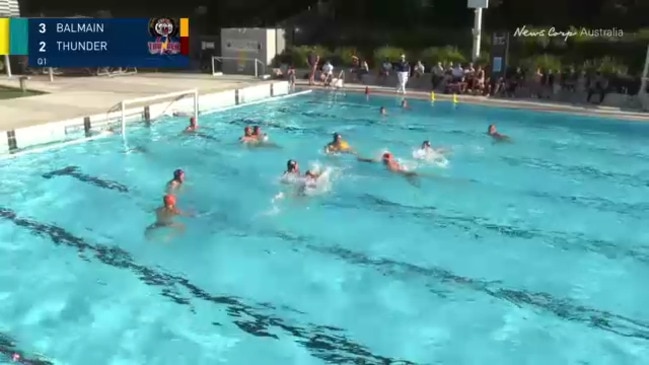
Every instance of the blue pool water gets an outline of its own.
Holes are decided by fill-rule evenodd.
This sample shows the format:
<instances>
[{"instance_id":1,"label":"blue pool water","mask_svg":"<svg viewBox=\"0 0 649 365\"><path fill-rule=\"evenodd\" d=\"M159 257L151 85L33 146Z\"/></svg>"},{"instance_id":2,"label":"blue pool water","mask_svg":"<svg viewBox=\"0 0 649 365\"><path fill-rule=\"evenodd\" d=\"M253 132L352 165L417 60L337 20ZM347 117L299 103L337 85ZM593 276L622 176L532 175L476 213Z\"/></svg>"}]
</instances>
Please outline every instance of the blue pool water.
<instances>
[{"instance_id":1,"label":"blue pool water","mask_svg":"<svg viewBox=\"0 0 649 365\"><path fill-rule=\"evenodd\" d=\"M216 139L178 136L186 120L170 118L151 127L128 130L128 146L146 148L146 153L126 153L122 139L114 137L0 162L0 298L0 357L20 352L25 360L41 358L54 364L239 364L442 364L454 365L649 364L649 293L645 281L649 274L649 164L649 125L568 115L413 101L411 111L398 110L398 99L315 93L209 115L201 118L203 133ZM184 219L186 234L171 241L147 241L143 235L173 170L184 168L188 182L179 196L179 207L196 212L198 217ZM388 149L422 174L435 174L435 178L422 177L420 188L376 165L360 163L350 156L326 157L321 152L333 132L340 132L363 156L374 157ZM331 170L330 183L314 196L298 198L278 180L289 158ZM273 122L262 125L281 149L247 149L236 143L247 118ZM425 139L451 150L447 165L415 164L411 151ZM484 132L490 122L516 141L511 144L493 144ZM70 175L43 177L44 173L75 166ZM102 187L86 180L92 177L114 183ZM390 116L378 116L381 104L389 108ZM285 199L272 199L283 191Z\"/></svg>"}]
</instances>

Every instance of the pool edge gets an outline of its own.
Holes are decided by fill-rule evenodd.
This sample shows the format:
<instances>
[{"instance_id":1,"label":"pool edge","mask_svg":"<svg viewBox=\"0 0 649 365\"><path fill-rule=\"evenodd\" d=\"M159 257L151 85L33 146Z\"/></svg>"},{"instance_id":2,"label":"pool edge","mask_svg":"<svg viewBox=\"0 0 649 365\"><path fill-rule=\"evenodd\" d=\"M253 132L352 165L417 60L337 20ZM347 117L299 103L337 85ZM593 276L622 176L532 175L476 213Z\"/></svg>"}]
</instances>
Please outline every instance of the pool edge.
<instances>
[{"instance_id":1,"label":"pool edge","mask_svg":"<svg viewBox=\"0 0 649 365\"><path fill-rule=\"evenodd\" d=\"M98 136L96 132L108 129L121 121L121 110L110 110L104 113L82 116L70 119L14 129L0 132L0 160L21 155L40 152L63 146L80 143L109 136L102 132ZM199 94L198 100L199 112L203 115L273 100L288 95L294 95L302 93L290 93L289 83L285 81L278 81L269 83L203 94ZM143 105L126 109L124 114L126 123L142 122L152 118L152 114L160 116L174 105L173 111L185 111L193 108L193 99L179 100L147 103Z\"/></svg>"},{"instance_id":2,"label":"pool edge","mask_svg":"<svg viewBox=\"0 0 649 365\"><path fill-rule=\"evenodd\" d=\"M523 109L538 112L557 113L615 119L631 122L649 122L649 113L640 111L626 111L621 109L609 108L599 108L595 106L592 108L576 105L569 105L540 101L490 98L481 96L465 95L457 95L457 104L468 104L509 109ZM422 91L418 90L408 91L407 95L400 94L396 94L393 88L372 85L346 84L340 91L358 94L362 94L368 91L372 94L384 97L398 97L418 100L431 101L454 102L454 98L453 94L434 93L435 100L431 100L431 92ZM317 85L310 85L303 83L298 83L297 86L302 90L327 91L334 91L335 89L324 87Z\"/></svg>"}]
</instances>

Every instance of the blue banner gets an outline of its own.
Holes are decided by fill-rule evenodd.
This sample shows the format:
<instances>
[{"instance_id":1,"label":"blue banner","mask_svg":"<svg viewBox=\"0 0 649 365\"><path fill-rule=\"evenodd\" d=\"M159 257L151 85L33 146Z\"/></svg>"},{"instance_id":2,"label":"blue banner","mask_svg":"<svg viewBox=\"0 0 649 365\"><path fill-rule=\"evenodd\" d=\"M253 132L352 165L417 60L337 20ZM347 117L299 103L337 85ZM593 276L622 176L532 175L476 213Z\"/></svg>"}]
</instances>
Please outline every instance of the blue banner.
<instances>
[{"instance_id":1,"label":"blue banner","mask_svg":"<svg viewBox=\"0 0 649 365\"><path fill-rule=\"evenodd\" d=\"M68 67L72 68L83 67L114 67L187 68L190 63L189 56L181 53L180 39L178 35L179 24L177 20L166 18L145 19L141 18L103 19L83 18L44 18L40 19L29 19L29 67Z\"/></svg>"}]
</instances>

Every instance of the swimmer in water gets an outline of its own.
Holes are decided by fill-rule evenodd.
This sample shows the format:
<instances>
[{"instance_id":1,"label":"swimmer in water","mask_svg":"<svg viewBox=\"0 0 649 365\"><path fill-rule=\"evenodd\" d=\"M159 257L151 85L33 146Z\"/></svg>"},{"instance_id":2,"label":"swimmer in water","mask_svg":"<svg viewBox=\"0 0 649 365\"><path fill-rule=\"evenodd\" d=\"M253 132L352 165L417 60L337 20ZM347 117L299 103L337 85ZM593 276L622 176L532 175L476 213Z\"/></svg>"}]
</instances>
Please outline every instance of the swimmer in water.
<instances>
[{"instance_id":1,"label":"swimmer in water","mask_svg":"<svg viewBox=\"0 0 649 365\"><path fill-rule=\"evenodd\" d=\"M260 126L254 126L251 133L252 143L250 143L251 146L260 147L266 147L279 148L280 146L274 143L268 141L269 137L266 133L262 133Z\"/></svg>"},{"instance_id":2,"label":"swimmer in water","mask_svg":"<svg viewBox=\"0 0 649 365\"><path fill-rule=\"evenodd\" d=\"M192 133L197 132L199 127L198 126L197 121L195 117L191 117L189 120L189 125L185 128L184 132L187 133Z\"/></svg>"},{"instance_id":3,"label":"swimmer in water","mask_svg":"<svg viewBox=\"0 0 649 365\"><path fill-rule=\"evenodd\" d=\"M269 138L267 134L266 133L262 133L261 128L258 126L253 126L252 131L252 136L256 138L259 142L264 142L268 141Z\"/></svg>"},{"instance_id":4,"label":"swimmer in water","mask_svg":"<svg viewBox=\"0 0 649 365\"><path fill-rule=\"evenodd\" d=\"M305 172L304 177L311 180L316 181L321 175L321 173L314 172L310 170L309 170Z\"/></svg>"},{"instance_id":5,"label":"swimmer in water","mask_svg":"<svg viewBox=\"0 0 649 365\"><path fill-rule=\"evenodd\" d=\"M300 182L297 193L299 196L303 196L307 194L307 189L313 189L317 188L317 183L319 178L321 174L309 170L305 172L302 180Z\"/></svg>"},{"instance_id":6,"label":"swimmer in water","mask_svg":"<svg viewBox=\"0 0 649 365\"><path fill-rule=\"evenodd\" d=\"M501 134L497 131L496 127L494 124L490 124L488 128L487 135L489 135L494 141L499 142L510 142L511 138L508 136Z\"/></svg>"},{"instance_id":7,"label":"swimmer in water","mask_svg":"<svg viewBox=\"0 0 649 365\"><path fill-rule=\"evenodd\" d=\"M342 136L338 133L334 133L332 142L328 143L324 148L326 154L342 153L357 154L346 141L342 139Z\"/></svg>"},{"instance_id":8,"label":"swimmer in water","mask_svg":"<svg viewBox=\"0 0 649 365\"><path fill-rule=\"evenodd\" d=\"M424 140L421 145L420 150L422 154L422 155L435 154L442 154L447 152L447 150L443 148L433 148L429 140Z\"/></svg>"},{"instance_id":9,"label":"swimmer in water","mask_svg":"<svg viewBox=\"0 0 649 365\"><path fill-rule=\"evenodd\" d=\"M389 171L404 176L408 181L408 182L417 187L421 186L418 179L420 175L413 171L409 171L396 160L390 152L386 152L382 155L380 160L364 158L358 158L359 161L364 162L370 162L375 163L379 162L383 164Z\"/></svg>"},{"instance_id":10,"label":"swimmer in water","mask_svg":"<svg viewBox=\"0 0 649 365\"><path fill-rule=\"evenodd\" d=\"M285 172L283 174L284 177L298 177L300 173L299 166L297 162L297 161L291 159L287 161L287 168Z\"/></svg>"},{"instance_id":11,"label":"swimmer in water","mask_svg":"<svg viewBox=\"0 0 649 365\"><path fill-rule=\"evenodd\" d=\"M387 109L385 107L381 106L380 109L380 115L385 116L389 115L388 114Z\"/></svg>"},{"instance_id":12,"label":"swimmer in water","mask_svg":"<svg viewBox=\"0 0 649 365\"><path fill-rule=\"evenodd\" d=\"M283 174L280 182L284 184L294 184L300 181L301 179L299 165L296 161L291 159L287 161L286 165L286 169Z\"/></svg>"},{"instance_id":13,"label":"swimmer in water","mask_svg":"<svg viewBox=\"0 0 649 365\"><path fill-rule=\"evenodd\" d=\"M410 107L406 99L403 99L401 103L401 108L404 109L410 109Z\"/></svg>"},{"instance_id":14,"label":"swimmer in water","mask_svg":"<svg viewBox=\"0 0 649 365\"><path fill-rule=\"evenodd\" d=\"M191 117L190 119L189 117L189 124L183 131L184 134L191 134L191 135L205 139L211 140L218 141L218 139L210 135L202 133L199 130L199 126L195 117Z\"/></svg>"},{"instance_id":15,"label":"swimmer in water","mask_svg":"<svg viewBox=\"0 0 649 365\"><path fill-rule=\"evenodd\" d=\"M176 196L168 194L163 197L163 206L156 209L156 221L145 229L145 235L148 239L154 231L160 228L171 228L175 230L175 234L179 234L183 232L185 228L182 223L174 222L174 217L179 216L189 216L189 215L179 210L176 206ZM172 238L173 234L166 238L168 239Z\"/></svg>"},{"instance_id":16,"label":"swimmer in water","mask_svg":"<svg viewBox=\"0 0 649 365\"><path fill-rule=\"evenodd\" d=\"M239 141L245 144L252 143L256 143L258 142L257 138L253 135L253 131L251 127L247 125L244 129L244 136L240 137Z\"/></svg>"},{"instance_id":17,"label":"swimmer in water","mask_svg":"<svg viewBox=\"0 0 649 365\"><path fill-rule=\"evenodd\" d=\"M176 192L181 188L183 184L185 179L185 175L184 171L180 169L176 169L173 174L173 178L167 183L166 190L168 194L172 194Z\"/></svg>"}]
</instances>

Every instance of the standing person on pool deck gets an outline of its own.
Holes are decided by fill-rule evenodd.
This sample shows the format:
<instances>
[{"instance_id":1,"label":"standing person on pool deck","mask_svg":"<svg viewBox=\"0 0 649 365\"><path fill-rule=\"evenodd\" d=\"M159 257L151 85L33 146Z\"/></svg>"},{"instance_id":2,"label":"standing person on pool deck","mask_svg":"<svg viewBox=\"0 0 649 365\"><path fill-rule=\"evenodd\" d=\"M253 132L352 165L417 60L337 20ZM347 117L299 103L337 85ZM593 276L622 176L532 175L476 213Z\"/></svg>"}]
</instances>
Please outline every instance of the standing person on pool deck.
<instances>
[{"instance_id":1,"label":"standing person on pool deck","mask_svg":"<svg viewBox=\"0 0 649 365\"><path fill-rule=\"evenodd\" d=\"M184 232L185 227L182 223L174 222L174 217L179 216L190 216L190 215L179 210L176 206L176 196L168 194L163 197L163 206L156 209L156 221L145 229L145 235L148 239L154 231L160 228L171 228L175 230L175 234L171 234L165 238L170 240L173 236Z\"/></svg>"},{"instance_id":2,"label":"standing person on pool deck","mask_svg":"<svg viewBox=\"0 0 649 365\"><path fill-rule=\"evenodd\" d=\"M490 124L488 128L487 134L497 142L511 142L511 138L509 136L501 134L497 131L496 127L494 124Z\"/></svg>"},{"instance_id":3,"label":"standing person on pool deck","mask_svg":"<svg viewBox=\"0 0 649 365\"><path fill-rule=\"evenodd\" d=\"M333 133L333 140L325 146L324 150L326 154L342 153L357 154L346 141L342 139L342 136L338 133Z\"/></svg>"},{"instance_id":4,"label":"standing person on pool deck","mask_svg":"<svg viewBox=\"0 0 649 365\"><path fill-rule=\"evenodd\" d=\"M406 94L406 85L408 81L410 73L410 64L406 61L406 57L403 53L401 56L400 63L399 61L396 68L397 70L397 75L398 81L397 88L396 92L399 93Z\"/></svg>"},{"instance_id":5,"label":"standing person on pool deck","mask_svg":"<svg viewBox=\"0 0 649 365\"><path fill-rule=\"evenodd\" d=\"M167 194L172 194L178 191L182 186L184 182L185 178L185 174L183 170L181 169L176 169L173 174L173 178L168 182L166 188Z\"/></svg>"},{"instance_id":6,"label":"standing person on pool deck","mask_svg":"<svg viewBox=\"0 0 649 365\"><path fill-rule=\"evenodd\" d=\"M320 60L320 56L317 53L315 47L313 47L307 58L307 63L309 67L310 71L309 76L309 85L314 85L315 81L315 75L317 71L318 64Z\"/></svg>"}]
</instances>

